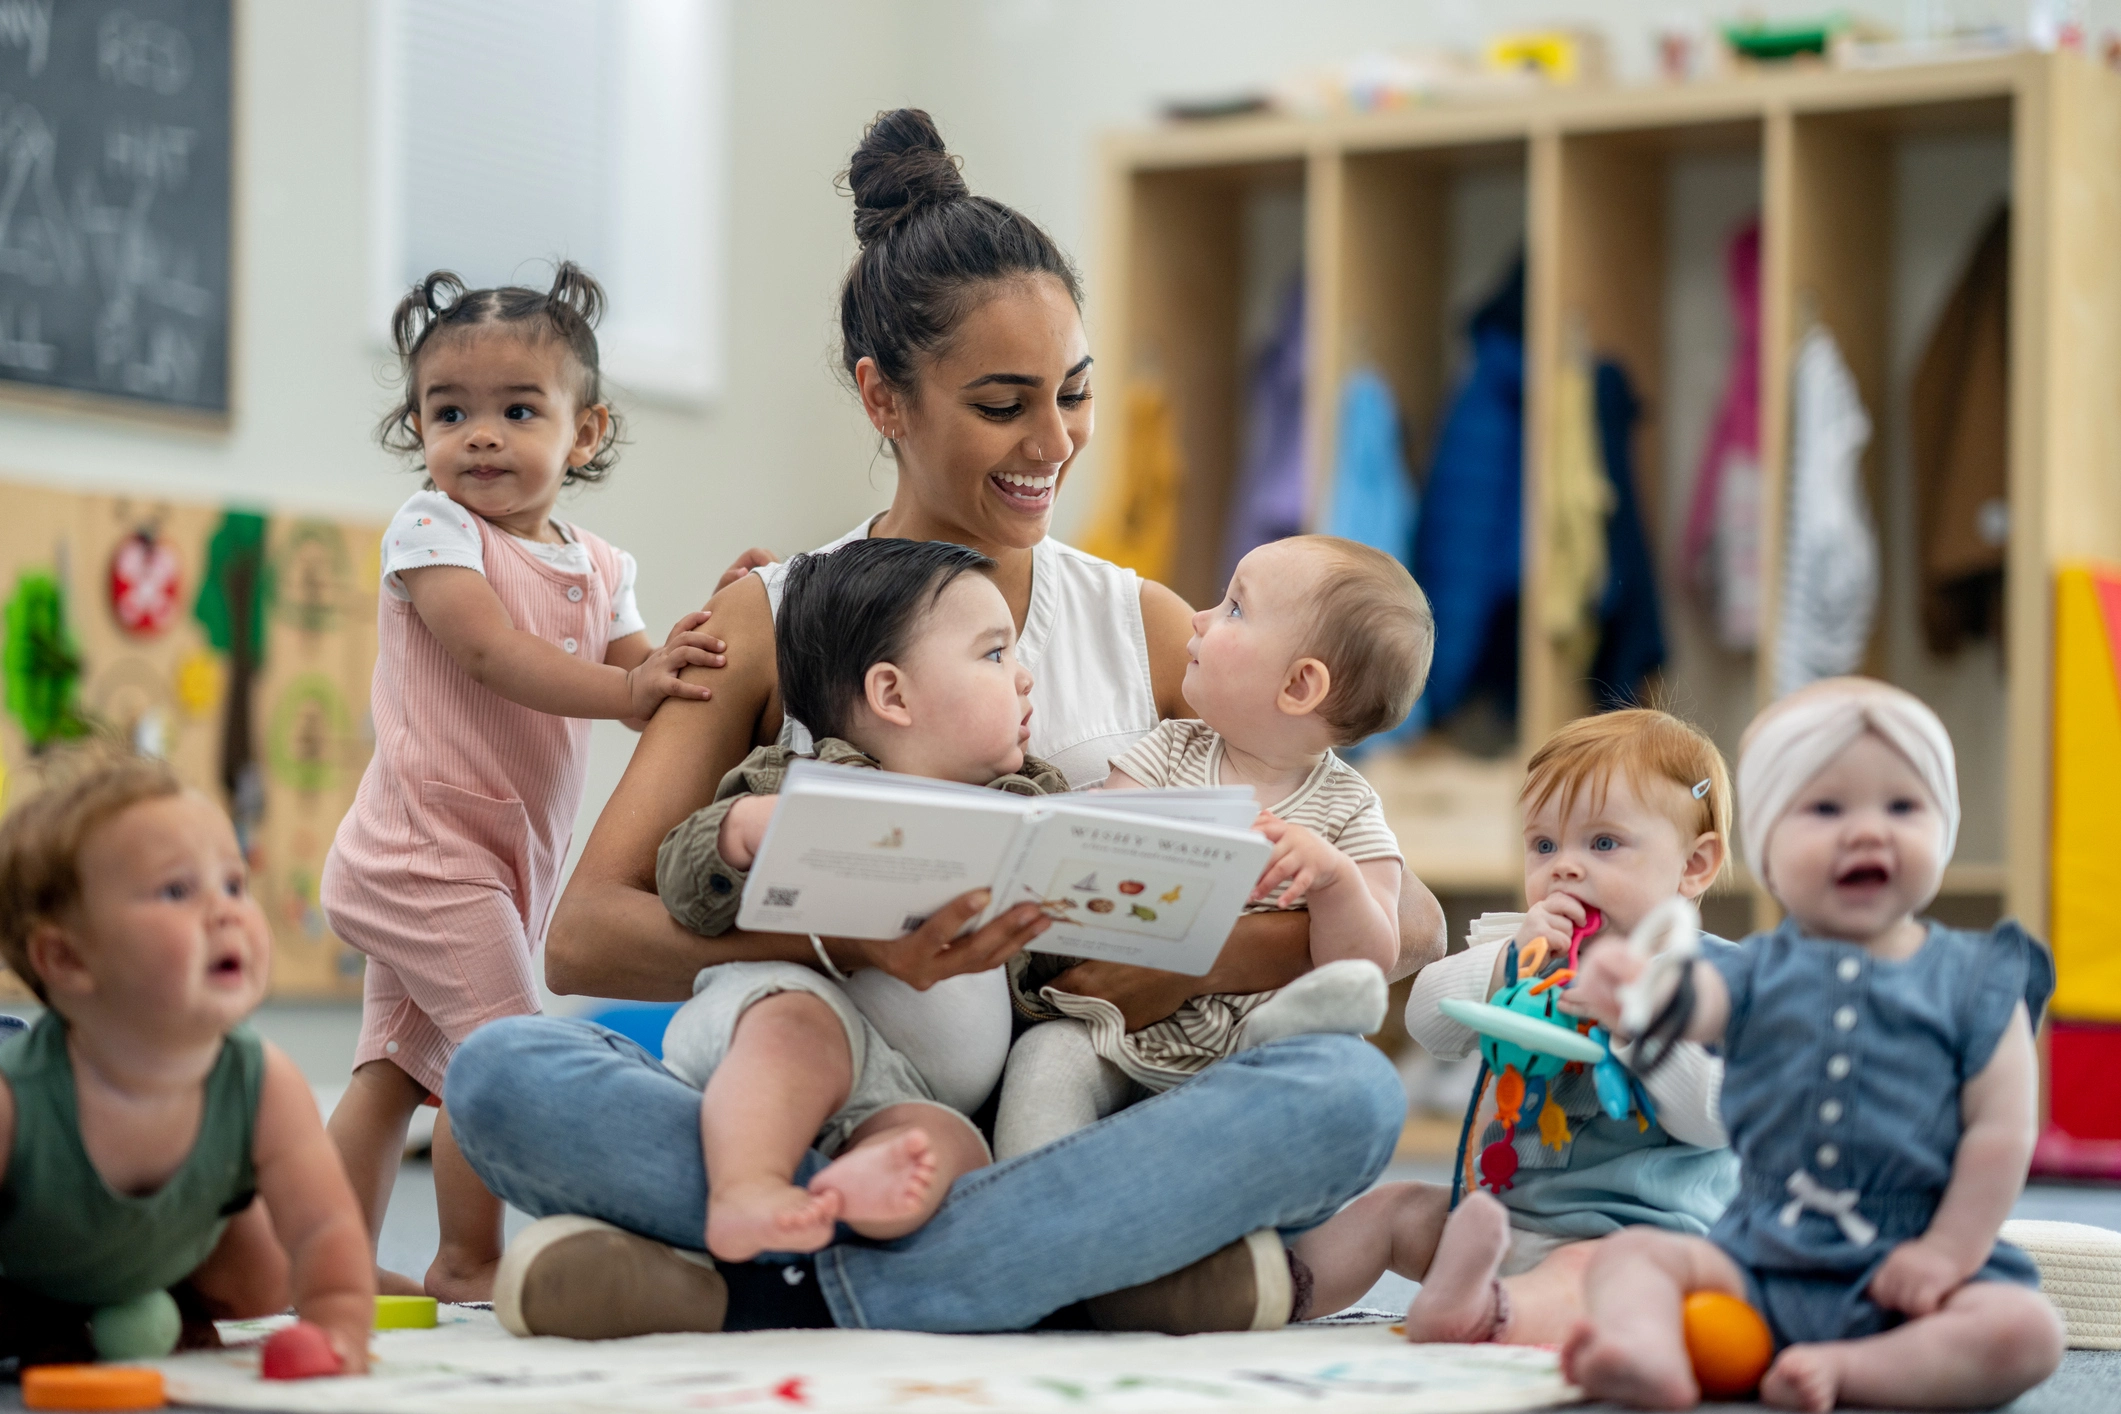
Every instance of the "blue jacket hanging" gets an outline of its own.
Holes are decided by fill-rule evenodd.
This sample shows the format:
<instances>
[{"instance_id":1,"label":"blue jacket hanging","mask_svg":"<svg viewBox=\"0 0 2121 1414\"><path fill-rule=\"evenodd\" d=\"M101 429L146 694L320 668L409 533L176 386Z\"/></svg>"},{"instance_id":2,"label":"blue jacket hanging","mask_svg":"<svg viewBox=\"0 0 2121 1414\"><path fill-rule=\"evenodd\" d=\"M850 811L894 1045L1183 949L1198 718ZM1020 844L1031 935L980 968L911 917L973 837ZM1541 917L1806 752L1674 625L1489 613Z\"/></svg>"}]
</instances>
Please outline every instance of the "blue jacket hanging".
<instances>
[{"instance_id":1,"label":"blue jacket hanging","mask_svg":"<svg viewBox=\"0 0 2121 1414\"><path fill-rule=\"evenodd\" d=\"M1366 365L1350 374L1341 394L1336 449L1336 466L1326 533L1378 548L1404 563L1411 563L1419 504L1404 454L1402 427L1392 389L1376 369ZM1420 736L1427 722L1419 704L1399 726L1357 745L1361 750L1406 743Z\"/></svg>"},{"instance_id":2,"label":"blue jacket hanging","mask_svg":"<svg viewBox=\"0 0 2121 1414\"><path fill-rule=\"evenodd\" d=\"M1646 682L1665 663L1665 647L1653 563L1635 491L1631 439L1641 408L1622 367L1606 360L1596 368L1594 397L1602 460L1614 493L1613 508L1607 522L1608 580L1599 611L1600 640L1589 672L1595 694L1601 709L1639 705Z\"/></svg>"},{"instance_id":3,"label":"blue jacket hanging","mask_svg":"<svg viewBox=\"0 0 2121 1414\"><path fill-rule=\"evenodd\" d=\"M1224 568L1225 580L1244 554L1256 546L1303 532L1306 511L1303 466L1304 301L1302 280L1296 277L1285 288L1272 335L1257 357L1248 386L1249 417L1243 461L1228 524Z\"/></svg>"},{"instance_id":4,"label":"blue jacket hanging","mask_svg":"<svg viewBox=\"0 0 2121 1414\"><path fill-rule=\"evenodd\" d=\"M1335 474L1326 533L1377 548L1406 564L1411 559L1418 503L1404 455L1400 420L1393 392L1376 368L1365 366L1351 373L1341 393Z\"/></svg>"},{"instance_id":5,"label":"blue jacket hanging","mask_svg":"<svg viewBox=\"0 0 2121 1414\"><path fill-rule=\"evenodd\" d=\"M1427 688L1418 710L1432 723L1448 717L1478 689L1491 692L1505 712L1514 716L1517 690L1517 624L1522 564L1522 505L1524 351L1523 320L1524 268L1521 257L1496 293L1475 314L1469 324L1474 363L1440 428L1423 497L1412 569L1429 597L1436 622L1436 646Z\"/></svg>"}]
</instances>

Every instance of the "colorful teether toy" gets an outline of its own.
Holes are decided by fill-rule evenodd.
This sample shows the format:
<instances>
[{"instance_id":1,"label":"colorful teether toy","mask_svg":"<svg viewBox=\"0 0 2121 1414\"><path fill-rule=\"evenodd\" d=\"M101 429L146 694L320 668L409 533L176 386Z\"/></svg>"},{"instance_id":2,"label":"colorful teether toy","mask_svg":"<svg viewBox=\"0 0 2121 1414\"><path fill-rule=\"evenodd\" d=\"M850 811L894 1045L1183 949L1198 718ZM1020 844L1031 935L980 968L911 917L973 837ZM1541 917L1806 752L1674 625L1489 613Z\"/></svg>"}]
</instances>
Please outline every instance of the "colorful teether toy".
<instances>
[{"instance_id":1,"label":"colorful teether toy","mask_svg":"<svg viewBox=\"0 0 2121 1414\"><path fill-rule=\"evenodd\" d=\"M1492 1078L1502 1138L1478 1152L1479 1183L1497 1194L1511 1188L1518 1165L1515 1140L1531 1086L1536 1084L1539 1101L1536 1120L1542 1145L1557 1150L1574 1138L1565 1113L1552 1097L1553 1080L1572 1069L1590 1068L1601 1109L1612 1119L1624 1119L1632 1110L1641 1129L1655 1120L1655 1109L1638 1079L1614 1056L1606 1031L1559 1010L1561 991L1572 981L1583 940L1597 933L1605 920L1594 907L1572 934L1565 966L1541 978L1535 975L1550 959L1547 939L1537 938L1520 953L1513 942L1505 955L1504 984L1487 1004L1451 998L1438 1003L1441 1013L1479 1033L1483 1064L1473 1108L1476 1115ZM1646 1009L1643 994L1665 980L1677 961L1692 957L1698 949L1698 914L1687 900L1675 899L1659 906L1627 939L1629 948L1647 958L1651 968L1623 998L1635 1010Z\"/></svg>"}]
</instances>

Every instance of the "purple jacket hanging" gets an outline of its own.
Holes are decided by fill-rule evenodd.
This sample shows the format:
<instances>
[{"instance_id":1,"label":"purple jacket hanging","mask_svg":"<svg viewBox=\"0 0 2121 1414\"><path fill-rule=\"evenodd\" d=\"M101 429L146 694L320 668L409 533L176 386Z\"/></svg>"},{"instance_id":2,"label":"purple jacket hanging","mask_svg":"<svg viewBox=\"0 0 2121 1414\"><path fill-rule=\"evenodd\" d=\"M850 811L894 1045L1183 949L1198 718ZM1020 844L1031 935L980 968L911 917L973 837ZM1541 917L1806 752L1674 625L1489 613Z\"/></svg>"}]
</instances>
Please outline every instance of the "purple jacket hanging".
<instances>
[{"instance_id":1,"label":"purple jacket hanging","mask_svg":"<svg viewBox=\"0 0 2121 1414\"><path fill-rule=\"evenodd\" d=\"M1225 580L1252 547L1303 532L1306 510L1303 465L1304 300L1302 279L1293 277L1283 292L1273 333L1257 357L1248 388L1248 422L1243 462L1230 514L1224 566Z\"/></svg>"}]
</instances>

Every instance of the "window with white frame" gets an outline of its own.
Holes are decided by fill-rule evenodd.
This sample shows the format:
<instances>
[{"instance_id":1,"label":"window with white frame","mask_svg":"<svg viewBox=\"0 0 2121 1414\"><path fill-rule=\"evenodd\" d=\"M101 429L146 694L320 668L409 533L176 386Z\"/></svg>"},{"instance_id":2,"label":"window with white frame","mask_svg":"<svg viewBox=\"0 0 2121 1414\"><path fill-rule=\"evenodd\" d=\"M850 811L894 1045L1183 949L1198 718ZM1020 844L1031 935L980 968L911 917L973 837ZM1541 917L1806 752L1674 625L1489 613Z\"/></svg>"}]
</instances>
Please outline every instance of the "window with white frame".
<instances>
[{"instance_id":1,"label":"window with white frame","mask_svg":"<svg viewBox=\"0 0 2121 1414\"><path fill-rule=\"evenodd\" d=\"M453 269L473 287L517 282L543 289L556 258L571 258L599 278L611 300L599 337L605 371L629 392L694 403L718 392L722 374L723 188L726 180L727 0L375 0L372 295L379 330L409 285L434 269Z\"/></svg>"}]
</instances>

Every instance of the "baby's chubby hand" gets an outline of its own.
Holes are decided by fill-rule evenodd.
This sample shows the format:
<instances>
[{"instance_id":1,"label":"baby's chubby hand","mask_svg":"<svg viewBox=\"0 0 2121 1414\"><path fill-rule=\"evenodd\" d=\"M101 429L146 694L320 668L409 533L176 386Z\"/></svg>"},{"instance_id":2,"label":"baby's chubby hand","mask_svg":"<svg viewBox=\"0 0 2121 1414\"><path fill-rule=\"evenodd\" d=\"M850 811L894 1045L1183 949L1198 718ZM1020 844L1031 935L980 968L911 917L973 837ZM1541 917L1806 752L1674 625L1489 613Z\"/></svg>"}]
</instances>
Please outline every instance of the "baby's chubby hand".
<instances>
[{"instance_id":1,"label":"baby's chubby hand","mask_svg":"<svg viewBox=\"0 0 2121 1414\"><path fill-rule=\"evenodd\" d=\"M755 861L777 803L776 795L749 795L737 799L725 814L717 837L717 848L725 863L734 869L749 870Z\"/></svg>"},{"instance_id":2,"label":"baby's chubby hand","mask_svg":"<svg viewBox=\"0 0 2121 1414\"><path fill-rule=\"evenodd\" d=\"M1589 907L1571 894L1557 890L1531 905L1514 937L1520 952L1535 939L1545 937L1549 946L1549 956L1567 953L1570 940L1588 918Z\"/></svg>"},{"instance_id":3,"label":"baby's chubby hand","mask_svg":"<svg viewBox=\"0 0 2121 1414\"><path fill-rule=\"evenodd\" d=\"M1309 828L1285 821L1263 809L1252 826L1276 846L1247 902L1257 902L1268 897L1284 879L1289 883L1279 900L1280 908L1296 908L1309 894L1321 893L1358 873L1352 859Z\"/></svg>"},{"instance_id":4,"label":"baby's chubby hand","mask_svg":"<svg viewBox=\"0 0 2121 1414\"><path fill-rule=\"evenodd\" d=\"M1644 960L1627 947L1607 946L1582 953L1572 983L1562 991L1559 1004L1562 1011L1592 1019L1611 1031L1617 1024L1622 1009L1618 990L1639 978L1646 964Z\"/></svg>"},{"instance_id":5,"label":"baby's chubby hand","mask_svg":"<svg viewBox=\"0 0 2121 1414\"><path fill-rule=\"evenodd\" d=\"M1871 1298L1881 1306L1914 1317L1930 1315L1971 1275L1962 1261L1926 1235L1898 1244L1881 1265L1868 1288Z\"/></svg>"},{"instance_id":6,"label":"baby's chubby hand","mask_svg":"<svg viewBox=\"0 0 2121 1414\"><path fill-rule=\"evenodd\" d=\"M627 690L636 720L651 717L664 698L673 697L705 701L712 696L711 686L683 681L679 674L688 666L723 667L726 644L717 638L699 631L712 612L704 609L688 613L675 624L664 644L627 673Z\"/></svg>"}]
</instances>

